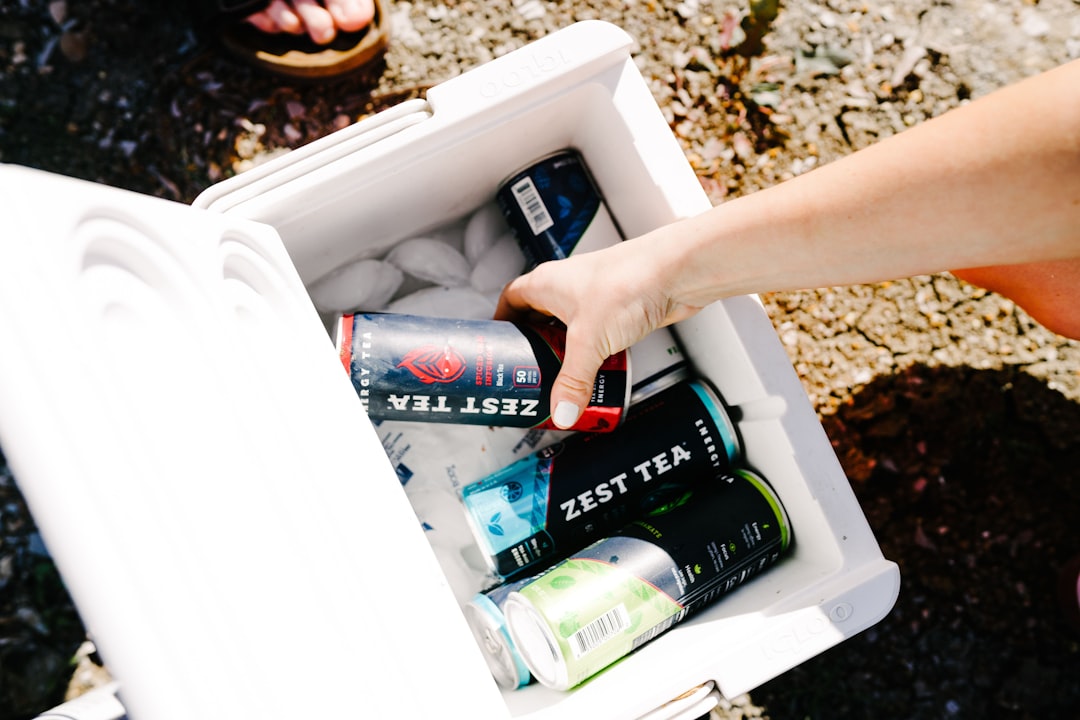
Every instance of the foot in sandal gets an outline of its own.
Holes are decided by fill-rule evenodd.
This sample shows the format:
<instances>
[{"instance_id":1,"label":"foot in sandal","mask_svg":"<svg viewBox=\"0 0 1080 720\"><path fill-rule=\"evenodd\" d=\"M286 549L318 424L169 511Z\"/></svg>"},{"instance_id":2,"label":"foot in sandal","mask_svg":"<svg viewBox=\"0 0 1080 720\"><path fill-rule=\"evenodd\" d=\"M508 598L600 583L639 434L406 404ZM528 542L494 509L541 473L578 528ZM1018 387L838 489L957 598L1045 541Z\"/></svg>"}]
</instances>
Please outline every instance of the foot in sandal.
<instances>
[{"instance_id":1,"label":"foot in sandal","mask_svg":"<svg viewBox=\"0 0 1080 720\"><path fill-rule=\"evenodd\" d=\"M373 0L292 0L272 0L265 9L247 17L245 20L263 32L272 33L307 34L315 43L326 44L332 41L339 31L356 32L368 26L374 18L375 8Z\"/></svg>"}]
</instances>

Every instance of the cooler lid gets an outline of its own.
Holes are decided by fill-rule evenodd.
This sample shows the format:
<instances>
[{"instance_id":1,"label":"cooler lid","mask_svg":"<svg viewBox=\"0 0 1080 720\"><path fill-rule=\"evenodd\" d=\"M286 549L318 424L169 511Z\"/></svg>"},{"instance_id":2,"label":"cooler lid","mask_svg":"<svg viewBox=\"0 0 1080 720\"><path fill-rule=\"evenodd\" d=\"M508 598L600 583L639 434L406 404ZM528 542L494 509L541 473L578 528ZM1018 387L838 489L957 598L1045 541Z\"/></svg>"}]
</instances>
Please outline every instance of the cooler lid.
<instances>
[{"instance_id":1,"label":"cooler lid","mask_svg":"<svg viewBox=\"0 0 1080 720\"><path fill-rule=\"evenodd\" d=\"M130 715L138 720L330 717L429 717L446 708L469 707L476 717L497 718L508 714L392 469L273 227L141 195L14 166L0 166L0 191L7 200L0 240L0 443L78 608L117 680Z\"/></svg>"}]
</instances>

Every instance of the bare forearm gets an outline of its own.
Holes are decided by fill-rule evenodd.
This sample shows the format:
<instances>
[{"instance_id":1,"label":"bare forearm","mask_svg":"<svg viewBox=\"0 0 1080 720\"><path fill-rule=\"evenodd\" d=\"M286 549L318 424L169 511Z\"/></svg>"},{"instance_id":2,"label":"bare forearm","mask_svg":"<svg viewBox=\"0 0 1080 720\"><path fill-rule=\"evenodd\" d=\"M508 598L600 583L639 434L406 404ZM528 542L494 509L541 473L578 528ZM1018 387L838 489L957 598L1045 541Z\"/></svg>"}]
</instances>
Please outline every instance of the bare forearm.
<instances>
[{"instance_id":1,"label":"bare forearm","mask_svg":"<svg viewBox=\"0 0 1080 720\"><path fill-rule=\"evenodd\" d=\"M662 229L650 239L666 244L678 267L681 300L695 306L732 294L861 283L959 268L1080 257L1080 61L1076 61L998 92L781 185L720 205L704 214Z\"/></svg>"},{"instance_id":2,"label":"bare forearm","mask_svg":"<svg viewBox=\"0 0 1080 720\"><path fill-rule=\"evenodd\" d=\"M683 320L717 299L738 294L862 283L953 269L1077 258L1067 264L1080 264L1080 60L995 94L807 174L609 248L542 265L506 286L496 316L507 318L533 310L561 318L568 326L566 357L551 395L561 427L568 427L588 401L596 371L605 357L636 342L657 327ZM1056 277L1057 286L1069 285L1078 267Z\"/></svg>"}]
</instances>

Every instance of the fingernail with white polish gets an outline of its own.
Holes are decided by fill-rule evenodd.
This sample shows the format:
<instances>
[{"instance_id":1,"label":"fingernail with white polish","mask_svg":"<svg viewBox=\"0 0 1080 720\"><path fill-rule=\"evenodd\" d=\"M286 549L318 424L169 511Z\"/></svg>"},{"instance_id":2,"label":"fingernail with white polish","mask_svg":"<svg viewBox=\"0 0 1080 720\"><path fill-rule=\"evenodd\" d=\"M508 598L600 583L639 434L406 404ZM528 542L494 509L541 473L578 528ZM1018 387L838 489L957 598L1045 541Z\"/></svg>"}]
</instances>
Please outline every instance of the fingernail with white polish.
<instances>
[{"instance_id":1,"label":"fingernail with white polish","mask_svg":"<svg viewBox=\"0 0 1080 720\"><path fill-rule=\"evenodd\" d=\"M560 401L557 405L554 412L553 417L554 424L561 428L568 428L572 426L578 418L580 412L579 408L576 404L566 401Z\"/></svg>"}]
</instances>

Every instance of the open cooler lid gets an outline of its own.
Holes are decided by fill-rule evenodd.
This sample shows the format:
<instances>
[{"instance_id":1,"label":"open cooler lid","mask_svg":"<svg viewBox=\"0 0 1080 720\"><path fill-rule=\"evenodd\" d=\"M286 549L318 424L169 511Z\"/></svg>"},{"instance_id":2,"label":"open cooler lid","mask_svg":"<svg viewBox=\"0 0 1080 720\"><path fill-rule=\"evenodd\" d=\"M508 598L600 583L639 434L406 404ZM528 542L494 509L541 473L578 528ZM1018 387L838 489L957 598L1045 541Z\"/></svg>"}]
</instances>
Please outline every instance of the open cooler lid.
<instances>
[{"instance_id":1,"label":"open cooler lid","mask_svg":"<svg viewBox=\"0 0 1080 720\"><path fill-rule=\"evenodd\" d=\"M7 206L0 242L0 443L85 622L121 685L123 703L136 720L331 717L429 717L446 708L467 707L475 717L497 718L507 713L411 509L273 227L26 168L0 165L0 182Z\"/></svg>"}]
</instances>

